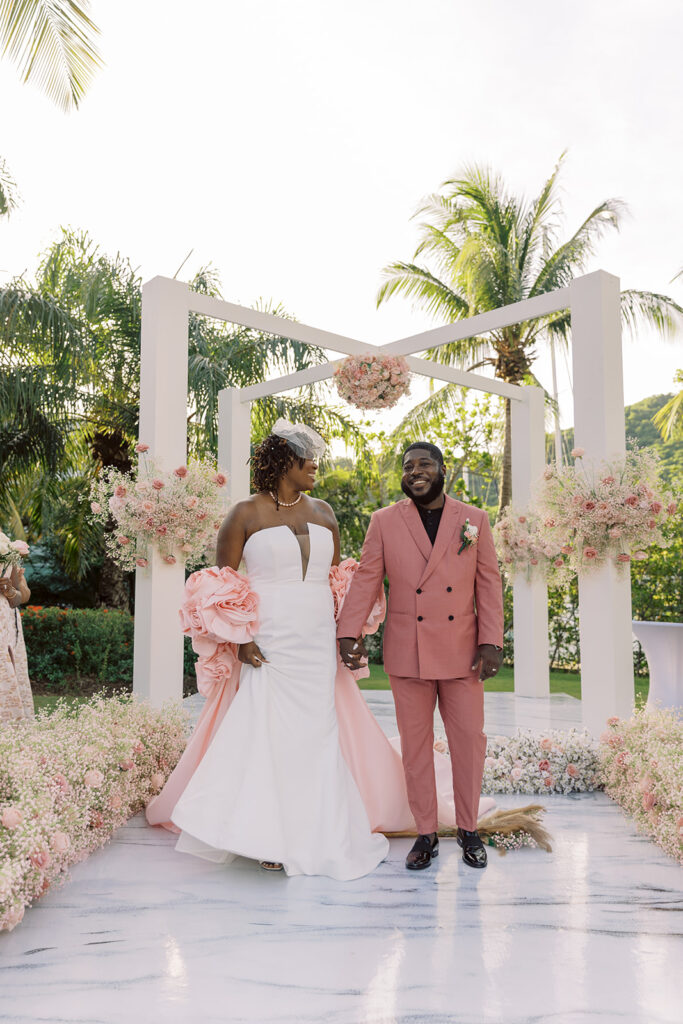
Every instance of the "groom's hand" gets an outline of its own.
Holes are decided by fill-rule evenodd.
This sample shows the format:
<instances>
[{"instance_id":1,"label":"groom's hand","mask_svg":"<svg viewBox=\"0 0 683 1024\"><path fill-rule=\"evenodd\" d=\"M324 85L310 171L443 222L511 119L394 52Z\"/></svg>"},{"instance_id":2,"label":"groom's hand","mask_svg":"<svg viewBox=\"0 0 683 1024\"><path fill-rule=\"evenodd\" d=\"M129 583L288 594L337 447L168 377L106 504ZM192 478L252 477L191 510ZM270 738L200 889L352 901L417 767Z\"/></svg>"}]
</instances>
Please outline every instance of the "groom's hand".
<instances>
[{"instance_id":1,"label":"groom's hand","mask_svg":"<svg viewBox=\"0 0 683 1024\"><path fill-rule=\"evenodd\" d=\"M479 671L479 681L484 681L495 676L498 672L503 660L503 650L491 644L483 644L478 646L478 652L475 662L472 666L472 671L475 672Z\"/></svg>"},{"instance_id":2,"label":"groom's hand","mask_svg":"<svg viewBox=\"0 0 683 1024\"><path fill-rule=\"evenodd\" d=\"M362 639L346 638L339 638L339 645L340 657L346 667L352 670L357 670L367 664L368 654ZM364 663L361 659L365 659Z\"/></svg>"}]
</instances>

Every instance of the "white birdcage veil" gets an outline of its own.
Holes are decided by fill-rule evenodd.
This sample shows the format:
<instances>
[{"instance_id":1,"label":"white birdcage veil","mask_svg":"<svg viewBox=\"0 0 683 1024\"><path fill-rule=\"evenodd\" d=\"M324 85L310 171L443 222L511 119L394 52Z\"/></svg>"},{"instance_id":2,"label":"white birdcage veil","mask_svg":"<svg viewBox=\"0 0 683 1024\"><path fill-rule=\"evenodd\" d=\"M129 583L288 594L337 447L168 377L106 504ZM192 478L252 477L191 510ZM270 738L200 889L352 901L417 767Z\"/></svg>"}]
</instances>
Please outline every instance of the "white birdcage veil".
<instances>
[{"instance_id":1,"label":"white birdcage veil","mask_svg":"<svg viewBox=\"0 0 683 1024\"><path fill-rule=\"evenodd\" d=\"M279 418L271 429L271 433L284 439L297 456L304 459L319 460L325 452L327 446L323 438L313 428L301 423L294 424L283 418Z\"/></svg>"}]
</instances>

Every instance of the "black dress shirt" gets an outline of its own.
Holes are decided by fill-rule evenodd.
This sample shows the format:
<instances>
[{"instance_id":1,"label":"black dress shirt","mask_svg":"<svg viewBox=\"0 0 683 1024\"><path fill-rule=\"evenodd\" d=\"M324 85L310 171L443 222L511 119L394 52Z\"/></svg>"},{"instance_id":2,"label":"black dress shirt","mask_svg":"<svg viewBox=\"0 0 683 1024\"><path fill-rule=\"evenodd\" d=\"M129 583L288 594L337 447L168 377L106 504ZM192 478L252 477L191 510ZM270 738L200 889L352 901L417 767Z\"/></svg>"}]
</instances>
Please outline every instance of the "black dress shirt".
<instances>
[{"instance_id":1,"label":"black dress shirt","mask_svg":"<svg viewBox=\"0 0 683 1024\"><path fill-rule=\"evenodd\" d=\"M426 509L415 503L421 519L433 547L437 535L443 511L444 505L439 508L433 509Z\"/></svg>"}]
</instances>

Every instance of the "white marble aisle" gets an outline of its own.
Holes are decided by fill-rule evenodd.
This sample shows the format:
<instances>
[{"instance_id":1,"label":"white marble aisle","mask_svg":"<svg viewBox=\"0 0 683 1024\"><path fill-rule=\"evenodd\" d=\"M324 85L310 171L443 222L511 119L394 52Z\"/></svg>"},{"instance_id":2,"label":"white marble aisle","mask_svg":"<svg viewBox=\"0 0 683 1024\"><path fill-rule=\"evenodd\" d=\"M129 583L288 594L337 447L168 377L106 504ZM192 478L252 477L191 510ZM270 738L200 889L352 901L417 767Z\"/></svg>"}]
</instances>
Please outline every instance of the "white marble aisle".
<instances>
[{"instance_id":1,"label":"white marble aisle","mask_svg":"<svg viewBox=\"0 0 683 1024\"><path fill-rule=\"evenodd\" d=\"M680 1020L681 911L683 870L633 830L618 808L601 794L548 798L548 823L556 839L553 855L526 849L502 858L494 854L485 873L466 868L454 843L444 841L434 869L415 875L402 868L409 840L392 841L390 858L372 876L350 883L266 874L246 860L225 868L175 854L172 837L133 819L110 846L74 869L71 882L46 896L12 934L0 936L0 1021L96 1024L183 1022L271 1024L479 1024L581 1024L585 1022L671 1024ZM515 702L502 693L489 699L489 732L515 729ZM392 726L386 695L368 694L388 729ZM560 698L555 711L576 716L576 702Z\"/></svg>"}]
</instances>

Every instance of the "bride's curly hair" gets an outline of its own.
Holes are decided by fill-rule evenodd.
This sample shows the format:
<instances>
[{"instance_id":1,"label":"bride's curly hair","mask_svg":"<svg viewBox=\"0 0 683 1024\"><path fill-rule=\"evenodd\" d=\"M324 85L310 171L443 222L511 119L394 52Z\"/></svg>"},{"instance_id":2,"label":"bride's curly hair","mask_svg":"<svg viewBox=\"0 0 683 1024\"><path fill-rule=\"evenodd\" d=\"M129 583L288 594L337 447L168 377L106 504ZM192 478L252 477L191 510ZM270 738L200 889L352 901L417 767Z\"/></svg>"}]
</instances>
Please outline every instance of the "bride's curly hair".
<instances>
[{"instance_id":1,"label":"bride's curly hair","mask_svg":"<svg viewBox=\"0 0 683 1024\"><path fill-rule=\"evenodd\" d=\"M250 460L252 468L254 488L257 491L277 491L277 487L280 480L297 460L302 468L306 461L296 456L284 438L271 434L266 437L260 444L256 445Z\"/></svg>"}]
</instances>

